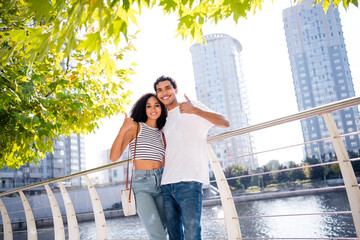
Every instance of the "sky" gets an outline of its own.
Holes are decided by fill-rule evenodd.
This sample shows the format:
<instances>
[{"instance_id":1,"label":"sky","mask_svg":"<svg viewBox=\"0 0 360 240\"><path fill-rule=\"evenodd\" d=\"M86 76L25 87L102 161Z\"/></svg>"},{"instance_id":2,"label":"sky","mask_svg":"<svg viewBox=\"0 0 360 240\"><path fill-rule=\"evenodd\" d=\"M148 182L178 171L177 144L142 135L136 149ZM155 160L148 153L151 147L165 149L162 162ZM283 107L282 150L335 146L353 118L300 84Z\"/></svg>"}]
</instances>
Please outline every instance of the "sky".
<instances>
[{"instance_id":1,"label":"sky","mask_svg":"<svg viewBox=\"0 0 360 240\"><path fill-rule=\"evenodd\" d=\"M282 19L282 10L291 6L291 1L278 0L273 2L268 0L263 3L262 10L253 15L250 13L247 19L240 19L237 25L231 20L226 20L216 24L207 24L204 28L204 35L215 33L226 33L239 41L243 48L241 55L243 72L247 86L252 124L259 123L293 114L298 112L293 84ZM190 48L192 44L189 39L183 40L179 37L175 37L177 25L176 16L164 16L159 8L150 10L144 10L138 20L140 30L134 43L137 51L129 55L127 60L138 64L134 69L136 74L131 76L132 83L126 87L133 91L132 102L127 108L129 112L131 105L142 95L147 92L153 92L153 83L160 75L167 75L172 77L177 81L179 90L178 99L184 102L184 92L191 99L196 99L195 85ZM346 11L340 6L340 16L356 95L360 96L360 29L358 25L360 21L360 9L352 6ZM302 143L303 140L299 121L267 129L254 132L255 152L264 151L285 146ZM98 151L110 149L123 121L123 115L119 115L103 120L103 126L94 134L86 135L87 169L100 165L95 156ZM291 160L300 163L303 159L303 146L271 152L257 154L259 167L274 159L283 162Z\"/></svg>"}]
</instances>

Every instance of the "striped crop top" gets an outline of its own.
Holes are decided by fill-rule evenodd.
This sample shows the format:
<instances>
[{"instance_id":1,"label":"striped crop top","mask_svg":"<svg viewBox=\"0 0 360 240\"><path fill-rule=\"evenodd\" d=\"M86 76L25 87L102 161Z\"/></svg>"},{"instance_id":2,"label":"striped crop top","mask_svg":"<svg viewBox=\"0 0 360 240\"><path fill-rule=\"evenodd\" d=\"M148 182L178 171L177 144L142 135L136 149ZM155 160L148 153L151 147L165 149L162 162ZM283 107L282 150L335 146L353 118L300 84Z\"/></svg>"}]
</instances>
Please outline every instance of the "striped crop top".
<instances>
[{"instance_id":1,"label":"striped crop top","mask_svg":"<svg viewBox=\"0 0 360 240\"><path fill-rule=\"evenodd\" d=\"M162 162L165 151L162 135L161 131L159 129L150 127L141 121L139 124L140 128L139 135L138 133L136 148L135 159L149 160L158 161ZM129 148L132 156L133 156L135 144L135 137L129 144Z\"/></svg>"}]
</instances>

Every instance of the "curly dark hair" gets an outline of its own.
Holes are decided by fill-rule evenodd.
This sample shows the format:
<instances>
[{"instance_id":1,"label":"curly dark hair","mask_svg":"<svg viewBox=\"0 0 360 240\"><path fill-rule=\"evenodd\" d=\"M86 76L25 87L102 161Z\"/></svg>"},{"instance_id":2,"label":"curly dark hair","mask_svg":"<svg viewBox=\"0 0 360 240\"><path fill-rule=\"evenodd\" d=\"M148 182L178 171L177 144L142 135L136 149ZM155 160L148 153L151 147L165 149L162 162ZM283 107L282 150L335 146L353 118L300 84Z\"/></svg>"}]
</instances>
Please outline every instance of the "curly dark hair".
<instances>
[{"instance_id":1,"label":"curly dark hair","mask_svg":"<svg viewBox=\"0 0 360 240\"><path fill-rule=\"evenodd\" d=\"M158 77L154 83L153 87L154 87L155 92L157 92L156 86L159 82L168 81L172 84L173 88L176 89L177 87L176 81L172 78L167 76L162 75L161 77L160 75L159 79Z\"/></svg>"},{"instance_id":2,"label":"curly dark hair","mask_svg":"<svg viewBox=\"0 0 360 240\"><path fill-rule=\"evenodd\" d=\"M146 114L146 104L148 100L150 97L154 97L158 99L156 95L153 93L146 93L139 99L137 101L132 108L130 117L133 118L134 121L139 122L146 122L148 118ZM161 108L161 113L160 117L156 120L157 128L161 130L164 126L166 122L167 112L167 110L164 104L159 101Z\"/></svg>"}]
</instances>

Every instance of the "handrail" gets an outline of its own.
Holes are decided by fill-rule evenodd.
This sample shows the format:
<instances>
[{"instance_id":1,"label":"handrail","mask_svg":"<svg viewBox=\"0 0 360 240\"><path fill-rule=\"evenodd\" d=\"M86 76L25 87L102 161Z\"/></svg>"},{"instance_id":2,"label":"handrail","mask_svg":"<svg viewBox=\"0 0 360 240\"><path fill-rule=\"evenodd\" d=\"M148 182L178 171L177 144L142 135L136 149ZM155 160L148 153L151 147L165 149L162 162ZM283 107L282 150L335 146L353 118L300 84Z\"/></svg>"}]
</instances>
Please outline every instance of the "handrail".
<instances>
[{"instance_id":1,"label":"handrail","mask_svg":"<svg viewBox=\"0 0 360 240\"><path fill-rule=\"evenodd\" d=\"M303 111L295 114L283 117L273 120L234 130L207 138L208 143L209 143L244 134L259 130L278 125L310 117L316 116L333 111L340 110L346 108L355 106L360 105L360 97L353 97L322 106ZM17 188L6 192L0 193L0 197L6 196L6 195L20 191L29 189L38 186L45 186L43 185L78 177L83 176L87 174L93 173L115 167L124 165L128 159L113 163L112 163L94 168L61 177L48 180L37 183L23 187Z\"/></svg>"},{"instance_id":2,"label":"handrail","mask_svg":"<svg viewBox=\"0 0 360 240\"><path fill-rule=\"evenodd\" d=\"M290 122L320 115L326 113L360 105L360 97L354 97L350 98L325 105L302 111L298 113L276 119L264 122L250 126L234 130L213 136L212 136L207 139L208 143L226 139L232 137L248 133L267 128Z\"/></svg>"},{"instance_id":3,"label":"handrail","mask_svg":"<svg viewBox=\"0 0 360 240\"><path fill-rule=\"evenodd\" d=\"M94 168L75 173L61 177L56 178L36 183L27 186L14 189L6 192L0 193L0 197L2 197L10 194L29 189L35 187L39 186L43 186L47 184L54 183L65 180L73 178L82 176L100 171L106 170L115 167L125 165L129 159L128 159L123 160L118 162L112 163Z\"/></svg>"}]
</instances>

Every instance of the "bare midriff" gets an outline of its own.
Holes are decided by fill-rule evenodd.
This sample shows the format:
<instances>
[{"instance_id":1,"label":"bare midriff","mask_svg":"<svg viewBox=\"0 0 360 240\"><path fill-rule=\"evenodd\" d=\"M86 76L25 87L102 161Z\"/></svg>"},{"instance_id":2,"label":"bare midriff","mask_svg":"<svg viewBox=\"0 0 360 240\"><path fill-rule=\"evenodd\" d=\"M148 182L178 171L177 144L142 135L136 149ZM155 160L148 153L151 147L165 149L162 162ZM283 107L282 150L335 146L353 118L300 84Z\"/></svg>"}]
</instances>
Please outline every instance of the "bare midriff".
<instances>
[{"instance_id":1,"label":"bare midriff","mask_svg":"<svg viewBox=\"0 0 360 240\"><path fill-rule=\"evenodd\" d=\"M163 166L162 162L158 161L146 160L136 159L138 160L134 160L134 165L136 170L152 170L161 168Z\"/></svg>"}]
</instances>

